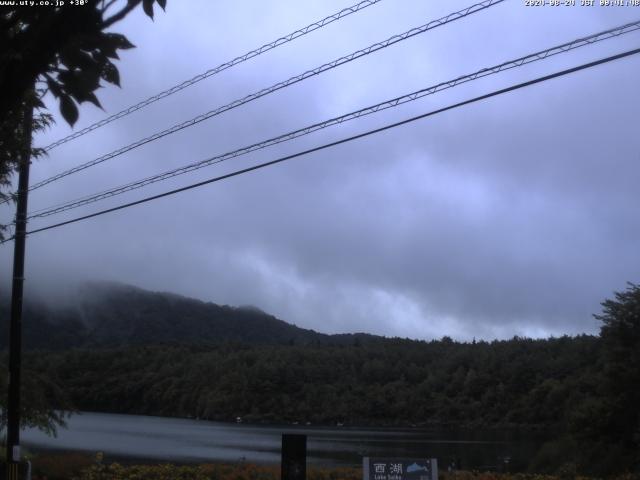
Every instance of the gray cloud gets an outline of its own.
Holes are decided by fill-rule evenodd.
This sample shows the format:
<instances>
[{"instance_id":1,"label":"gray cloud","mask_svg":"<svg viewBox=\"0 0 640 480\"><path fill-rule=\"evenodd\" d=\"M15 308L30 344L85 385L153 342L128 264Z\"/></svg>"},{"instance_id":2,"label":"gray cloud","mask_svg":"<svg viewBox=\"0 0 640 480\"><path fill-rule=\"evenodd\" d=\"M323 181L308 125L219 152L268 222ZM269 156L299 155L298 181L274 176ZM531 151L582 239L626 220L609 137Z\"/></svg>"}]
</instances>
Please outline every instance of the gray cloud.
<instances>
[{"instance_id":1,"label":"gray cloud","mask_svg":"<svg viewBox=\"0 0 640 480\"><path fill-rule=\"evenodd\" d=\"M640 94L634 82L638 59L632 58L460 109L294 161L133 209L36 235L29 239L28 285L50 285L76 278L105 278L228 304L254 304L293 323L325 332L367 331L380 334L427 338L449 335L458 338L562 335L598 331L591 314L599 311L599 302L638 277L640 229L634 207L640 168L640 139L635 118ZM40 208L197 160L631 20L636 9L526 7L514 0L279 92L32 194L31 205ZM55 150L33 168L33 182L361 47L467 5L463 2L407 2L389 1L204 82L146 110ZM127 19L121 28L139 48L127 53L120 65L124 88L100 92L110 113L346 5L341 2L294 3L217 5L172 2L153 24L139 13ZM105 202L109 206L324 143L537 76L629 48L639 37L632 35L465 85L410 104L267 150ZM38 141L44 144L66 134L69 129L61 122ZM80 112L83 126L101 118L102 114L89 106ZM4 245L0 257L9 272L11 250ZM96 204L59 219L100 208Z\"/></svg>"}]
</instances>

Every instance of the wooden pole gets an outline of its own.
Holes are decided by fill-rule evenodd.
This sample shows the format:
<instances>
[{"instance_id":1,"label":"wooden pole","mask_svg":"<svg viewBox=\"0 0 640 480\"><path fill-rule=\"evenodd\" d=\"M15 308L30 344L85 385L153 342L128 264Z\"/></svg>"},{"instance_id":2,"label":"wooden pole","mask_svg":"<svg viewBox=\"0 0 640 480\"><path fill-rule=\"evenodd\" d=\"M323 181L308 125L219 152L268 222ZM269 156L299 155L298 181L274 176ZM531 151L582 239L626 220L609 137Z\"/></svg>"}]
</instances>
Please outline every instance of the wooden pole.
<instances>
[{"instance_id":1,"label":"wooden pole","mask_svg":"<svg viewBox=\"0 0 640 480\"><path fill-rule=\"evenodd\" d=\"M7 469L7 478L11 480L18 479L21 456L20 447L20 403L22 340L22 315L25 253L30 160L33 113L33 107L30 100L25 110L22 125L22 133L24 137L24 148L18 166L19 173L17 198L12 287L9 347L7 427L7 442L6 449Z\"/></svg>"}]
</instances>

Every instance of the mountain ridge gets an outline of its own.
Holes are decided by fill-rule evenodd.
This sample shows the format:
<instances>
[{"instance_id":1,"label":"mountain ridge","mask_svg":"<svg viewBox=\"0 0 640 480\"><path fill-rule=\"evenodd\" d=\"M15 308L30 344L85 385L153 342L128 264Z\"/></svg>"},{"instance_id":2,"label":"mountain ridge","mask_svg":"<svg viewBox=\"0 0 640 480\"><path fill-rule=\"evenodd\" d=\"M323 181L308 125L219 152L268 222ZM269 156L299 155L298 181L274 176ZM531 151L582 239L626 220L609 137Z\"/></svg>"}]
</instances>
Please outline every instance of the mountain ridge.
<instances>
[{"instance_id":1,"label":"mountain ridge","mask_svg":"<svg viewBox=\"0 0 640 480\"><path fill-rule=\"evenodd\" d=\"M253 345L312 345L345 345L382 338L364 333L342 334L325 334L290 324L253 306L243 306L237 307L215 304L169 292L157 292L122 283L98 281L91 281L81 285L63 301L57 304L33 297L25 299L23 325L23 341L26 349L58 350L72 348L102 348L162 344L206 344L237 343ZM0 292L0 314L7 319L9 314L9 296ZM2 322L0 329L0 345L6 348L8 337L8 322Z\"/></svg>"}]
</instances>

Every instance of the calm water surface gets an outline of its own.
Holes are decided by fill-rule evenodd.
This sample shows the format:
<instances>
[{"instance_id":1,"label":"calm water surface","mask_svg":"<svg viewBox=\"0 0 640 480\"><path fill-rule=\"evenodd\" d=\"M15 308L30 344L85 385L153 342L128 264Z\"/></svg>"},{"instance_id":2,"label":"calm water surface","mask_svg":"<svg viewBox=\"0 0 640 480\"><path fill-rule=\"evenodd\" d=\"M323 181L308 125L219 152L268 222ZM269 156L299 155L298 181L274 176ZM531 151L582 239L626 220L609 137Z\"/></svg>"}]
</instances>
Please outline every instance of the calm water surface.
<instances>
[{"instance_id":1,"label":"calm water surface","mask_svg":"<svg viewBox=\"0 0 640 480\"><path fill-rule=\"evenodd\" d=\"M128 415L93 413L82 413L70 417L67 429L59 429L57 438L51 438L36 430L25 430L22 434L22 443L28 447L95 452L101 451L114 456L189 462L223 461L232 462L244 459L248 462L268 464L280 462L281 434L286 433L306 434L308 438L308 462L319 465L361 465L363 456L433 457L438 459L441 469L446 468L452 459L457 459L463 468L501 467L505 457L510 457L510 469L526 465L541 443L506 432L490 431L350 428L344 427L329 428L306 426L263 426L219 423L197 420Z\"/></svg>"}]
</instances>

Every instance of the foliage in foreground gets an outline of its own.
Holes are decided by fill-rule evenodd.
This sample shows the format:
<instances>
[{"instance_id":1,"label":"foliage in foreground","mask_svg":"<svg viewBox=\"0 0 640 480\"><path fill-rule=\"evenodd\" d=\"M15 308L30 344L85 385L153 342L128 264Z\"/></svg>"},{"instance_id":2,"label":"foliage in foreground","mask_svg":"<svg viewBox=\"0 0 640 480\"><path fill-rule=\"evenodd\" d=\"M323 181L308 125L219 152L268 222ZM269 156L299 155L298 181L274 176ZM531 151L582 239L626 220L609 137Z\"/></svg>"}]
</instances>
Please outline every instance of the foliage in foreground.
<instances>
[{"instance_id":1,"label":"foliage in foreground","mask_svg":"<svg viewBox=\"0 0 640 480\"><path fill-rule=\"evenodd\" d=\"M174 465L169 463L153 464L124 464L108 462L96 461L99 457L84 453L59 453L51 452L29 456L33 466L33 480L174 480L280 480L280 465L256 465L251 463ZM565 463L550 474L529 473L525 474L515 474L480 471L455 471L451 472L441 469L439 476L440 480L586 480L598 478L578 475L574 464ZM307 466L307 480L361 480L363 470L357 466L332 468ZM599 478L607 478L611 480L640 480L640 474L605 475Z\"/></svg>"},{"instance_id":2,"label":"foliage in foreground","mask_svg":"<svg viewBox=\"0 0 640 480\"><path fill-rule=\"evenodd\" d=\"M96 464L82 471L74 480L131 480L135 479L156 480L278 480L280 476L280 466L261 466L250 464L229 465L223 464L206 464L191 466L180 466L169 464L125 466L117 463L108 465ZM307 480L360 480L363 476L360 468L316 468L310 467L307 472Z\"/></svg>"},{"instance_id":3,"label":"foliage in foreground","mask_svg":"<svg viewBox=\"0 0 640 480\"><path fill-rule=\"evenodd\" d=\"M44 155L44 149L31 147L32 133L44 129L54 121L41 99L49 92L58 100L63 118L73 127L79 116L78 106L86 101L102 108L95 93L101 86L101 81L120 86L120 76L117 68L112 60L118 59L118 51L135 47L124 35L108 31L140 4L149 17L153 18L154 2L164 9L167 0L115 0L111 1L85 0L78 9L63 4L39 8L25 2L0 9L0 140L0 201L12 199L14 195L9 192L12 175L29 150L32 159ZM32 107L35 111L31 128L28 121ZM0 241L8 226L0 224Z\"/></svg>"},{"instance_id":4,"label":"foliage in foreground","mask_svg":"<svg viewBox=\"0 0 640 480\"><path fill-rule=\"evenodd\" d=\"M157 480L280 480L279 466L258 466L249 464L231 465L208 464L195 466L177 466L169 464L124 466L116 463L107 466L103 465L95 465L85 470L73 480L132 480L136 479ZM571 472L561 472L555 475L517 474L505 474L486 472L478 472L459 471L455 472L443 472L438 476L442 480L588 480L590 477L580 477ZM361 480L363 471L358 467L328 468L316 468L310 467L307 472L307 480ZM627 474L612 478L616 480L640 480L640 475Z\"/></svg>"}]
</instances>

